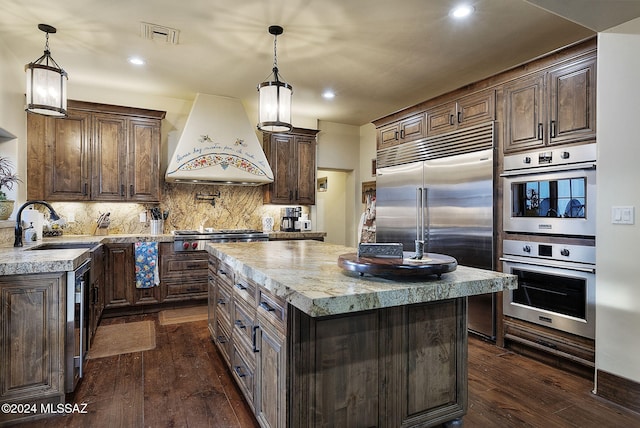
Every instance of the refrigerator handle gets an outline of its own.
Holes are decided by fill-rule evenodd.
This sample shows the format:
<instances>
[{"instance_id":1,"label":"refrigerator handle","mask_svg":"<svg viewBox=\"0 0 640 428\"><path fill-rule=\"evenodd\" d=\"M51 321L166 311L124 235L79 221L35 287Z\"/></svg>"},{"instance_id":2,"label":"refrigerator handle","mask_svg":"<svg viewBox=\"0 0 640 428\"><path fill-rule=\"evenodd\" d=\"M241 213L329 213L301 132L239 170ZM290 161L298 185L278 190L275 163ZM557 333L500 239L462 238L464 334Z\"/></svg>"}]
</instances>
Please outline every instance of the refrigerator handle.
<instances>
[{"instance_id":1,"label":"refrigerator handle","mask_svg":"<svg viewBox=\"0 0 640 428\"><path fill-rule=\"evenodd\" d=\"M422 195L422 188L417 188L416 201L416 240L421 240L420 234L422 230L423 220L424 220L422 206L423 206Z\"/></svg>"},{"instance_id":2,"label":"refrigerator handle","mask_svg":"<svg viewBox=\"0 0 640 428\"><path fill-rule=\"evenodd\" d=\"M429 226L430 224L429 208L428 201L428 188L424 187L423 190L423 195L422 199L423 203L422 210L423 216L422 227L423 227L421 239L425 241L424 248L426 252L428 248L428 243L430 232Z\"/></svg>"}]
</instances>

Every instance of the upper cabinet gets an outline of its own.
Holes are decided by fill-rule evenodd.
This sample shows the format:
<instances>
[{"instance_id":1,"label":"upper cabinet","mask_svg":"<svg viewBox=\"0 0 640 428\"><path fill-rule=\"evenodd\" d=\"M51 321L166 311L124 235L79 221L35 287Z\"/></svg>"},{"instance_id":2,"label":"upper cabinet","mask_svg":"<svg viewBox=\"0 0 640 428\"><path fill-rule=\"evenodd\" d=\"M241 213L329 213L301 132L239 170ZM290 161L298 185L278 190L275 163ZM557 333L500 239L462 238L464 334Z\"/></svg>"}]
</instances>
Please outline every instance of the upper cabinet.
<instances>
[{"instance_id":1,"label":"upper cabinet","mask_svg":"<svg viewBox=\"0 0 640 428\"><path fill-rule=\"evenodd\" d=\"M574 61L506 83L503 88L505 115L505 133L504 152L507 153L550 145L596 140L596 54Z\"/></svg>"},{"instance_id":2,"label":"upper cabinet","mask_svg":"<svg viewBox=\"0 0 640 428\"><path fill-rule=\"evenodd\" d=\"M378 149L382 149L406 142L416 140L426 136L426 122L424 113L421 113L380 127L377 131Z\"/></svg>"},{"instance_id":3,"label":"upper cabinet","mask_svg":"<svg viewBox=\"0 0 640 428\"><path fill-rule=\"evenodd\" d=\"M417 106L410 110L418 112L399 120L384 124L384 119L377 121L377 150L383 149L404 143L418 140L425 137L430 137L486 122L495 120L496 108L496 89L490 88L468 95L428 108Z\"/></svg>"},{"instance_id":4,"label":"upper cabinet","mask_svg":"<svg viewBox=\"0 0 640 428\"><path fill-rule=\"evenodd\" d=\"M161 121L166 112L152 110L70 101L68 118L59 119L31 114L27 115L28 158L27 163L28 187L28 199L43 199L51 201L110 201L155 202L160 201L160 167L159 162Z\"/></svg>"},{"instance_id":5,"label":"upper cabinet","mask_svg":"<svg viewBox=\"0 0 640 428\"><path fill-rule=\"evenodd\" d=\"M426 111L427 123L427 128L426 132L427 136L432 136L479 124L485 122L495 120L495 89L490 89L463 97L454 101L430 109Z\"/></svg>"},{"instance_id":6,"label":"upper cabinet","mask_svg":"<svg viewBox=\"0 0 640 428\"><path fill-rule=\"evenodd\" d=\"M311 205L315 204L316 168L316 136L319 131L299 128L294 128L290 133L263 133L263 149L274 174L274 182L264 186L264 203L273 204L290 204Z\"/></svg>"}]
</instances>

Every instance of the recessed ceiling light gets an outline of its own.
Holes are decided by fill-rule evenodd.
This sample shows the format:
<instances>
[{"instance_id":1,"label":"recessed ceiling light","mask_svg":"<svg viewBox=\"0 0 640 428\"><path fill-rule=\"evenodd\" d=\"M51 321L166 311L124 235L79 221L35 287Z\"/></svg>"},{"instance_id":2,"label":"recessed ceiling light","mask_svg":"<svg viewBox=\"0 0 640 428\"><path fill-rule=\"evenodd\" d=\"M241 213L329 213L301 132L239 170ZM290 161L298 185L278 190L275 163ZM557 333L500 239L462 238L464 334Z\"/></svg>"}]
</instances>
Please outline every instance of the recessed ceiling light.
<instances>
[{"instance_id":1,"label":"recessed ceiling light","mask_svg":"<svg viewBox=\"0 0 640 428\"><path fill-rule=\"evenodd\" d=\"M322 94L323 98L327 99L331 99L335 97L335 93L334 92L330 90L327 90Z\"/></svg>"},{"instance_id":2,"label":"recessed ceiling light","mask_svg":"<svg viewBox=\"0 0 640 428\"><path fill-rule=\"evenodd\" d=\"M129 60L130 63L136 65L144 65L145 63L145 62L142 58L138 57L130 57Z\"/></svg>"},{"instance_id":3,"label":"recessed ceiling light","mask_svg":"<svg viewBox=\"0 0 640 428\"><path fill-rule=\"evenodd\" d=\"M465 4L456 7L451 10L450 15L454 17L455 18L459 19L467 17L472 14L475 10L473 6Z\"/></svg>"}]
</instances>

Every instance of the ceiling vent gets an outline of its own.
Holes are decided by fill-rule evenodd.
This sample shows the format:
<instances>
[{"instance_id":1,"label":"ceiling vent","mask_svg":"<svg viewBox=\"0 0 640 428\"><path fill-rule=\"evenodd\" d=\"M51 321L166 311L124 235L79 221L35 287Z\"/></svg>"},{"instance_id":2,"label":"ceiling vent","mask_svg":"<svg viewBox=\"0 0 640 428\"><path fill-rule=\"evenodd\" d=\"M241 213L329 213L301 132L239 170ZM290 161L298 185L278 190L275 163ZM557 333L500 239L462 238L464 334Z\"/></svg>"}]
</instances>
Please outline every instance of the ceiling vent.
<instances>
[{"instance_id":1,"label":"ceiling vent","mask_svg":"<svg viewBox=\"0 0 640 428\"><path fill-rule=\"evenodd\" d=\"M156 24L141 22L141 37L146 39L163 41L167 43L177 45L179 42L179 36L180 30Z\"/></svg>"}]
</instances>

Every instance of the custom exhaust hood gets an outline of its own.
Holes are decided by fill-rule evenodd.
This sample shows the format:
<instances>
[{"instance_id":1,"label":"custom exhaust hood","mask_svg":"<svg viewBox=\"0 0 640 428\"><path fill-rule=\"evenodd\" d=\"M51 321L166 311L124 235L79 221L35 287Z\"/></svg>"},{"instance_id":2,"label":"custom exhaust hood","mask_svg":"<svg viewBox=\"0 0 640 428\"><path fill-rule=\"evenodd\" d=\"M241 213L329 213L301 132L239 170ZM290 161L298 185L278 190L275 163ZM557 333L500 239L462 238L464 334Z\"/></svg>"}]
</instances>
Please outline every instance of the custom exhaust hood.
<instances>
[{"instance_id":1,"label":"custom exhaust hood","mask_svg":"<svg viewBox=\"0 0 640 428\"><path fill-rule=\"evenodd\" d=\"M238 99L198 93L196 97L182 133L173 154L170 159L165 178L169 182L181 182L255 186L273 182L273 174L259 141L242 105Z\"/></svg>"}]
</instances>

